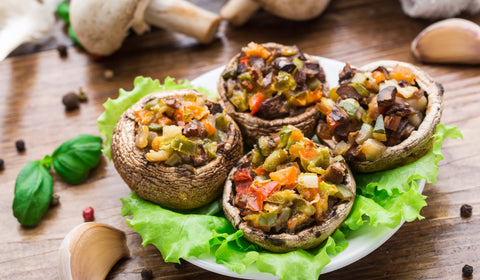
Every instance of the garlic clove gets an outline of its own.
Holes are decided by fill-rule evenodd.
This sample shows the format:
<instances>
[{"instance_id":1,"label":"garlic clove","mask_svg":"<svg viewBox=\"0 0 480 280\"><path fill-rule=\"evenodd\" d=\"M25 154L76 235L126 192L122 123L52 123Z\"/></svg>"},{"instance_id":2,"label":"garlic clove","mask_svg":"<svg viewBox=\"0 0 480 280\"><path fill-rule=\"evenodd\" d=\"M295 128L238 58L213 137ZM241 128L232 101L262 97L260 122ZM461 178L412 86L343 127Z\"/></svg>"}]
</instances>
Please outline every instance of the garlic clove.
<instances>
[{"instance_id":1,"label":"garlic clove","mask_svg":"<svg viewBox=\"0 0 480 280\"><path fill-rule=\"evenodd\" d=\"M67 234L62 243L59 250L59 273L60 279L69 279L74 280L87 279L91 280L100 279L104 279L113 266L122 258L131 256L126 243L126 236L124 232L105 224L90 222L80 224Z\"/></svg>"},{"instance_id":2,"label":"garlic clove","mask_svg":"<svg viewBox=\"0 0 480 280\"><path fill-rule=\"evenodd\" d=\"M440 21L431 25L418 34L411 44L411 50L414 56L420 61L432 63L448 63L471 64L476 64L480 63L480 26L471 21L455 18Z\"/></svg>"}]
</instances>

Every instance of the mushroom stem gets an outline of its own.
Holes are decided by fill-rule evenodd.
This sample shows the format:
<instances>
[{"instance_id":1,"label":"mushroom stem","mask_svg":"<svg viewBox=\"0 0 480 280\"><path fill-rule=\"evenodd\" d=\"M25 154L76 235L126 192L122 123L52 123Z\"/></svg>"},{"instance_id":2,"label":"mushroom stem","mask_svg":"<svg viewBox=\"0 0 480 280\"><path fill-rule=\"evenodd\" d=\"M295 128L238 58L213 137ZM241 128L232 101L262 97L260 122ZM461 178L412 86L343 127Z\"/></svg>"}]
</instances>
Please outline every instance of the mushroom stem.
<instances>
[{"instance_id":1,"label":"mushroom stem","mask_svg":"<svg viewBox=\"0 0 480 280\"><path fill-rule=\"evenodd\" d=\"M145 10L144 19L146 23L169 30L181 33L195 38L202 43L210 43L214 38L217 33L221 17L216 14L192 4L187 1L179 0L152 0L146 8Z\"/></svg>"},{"instance_id":2,"label":"mushroom stem","mask_svg":"<svg viewBox=\"0 0 480 280\"><path fill-rule=\"evenodd\" d=\"M256 1L252 0L229 0L222 8L220 12L221 17L227 20L236 26L241 26L247 22L260 7L260 6Z\"/></svg>"}]
</instances>

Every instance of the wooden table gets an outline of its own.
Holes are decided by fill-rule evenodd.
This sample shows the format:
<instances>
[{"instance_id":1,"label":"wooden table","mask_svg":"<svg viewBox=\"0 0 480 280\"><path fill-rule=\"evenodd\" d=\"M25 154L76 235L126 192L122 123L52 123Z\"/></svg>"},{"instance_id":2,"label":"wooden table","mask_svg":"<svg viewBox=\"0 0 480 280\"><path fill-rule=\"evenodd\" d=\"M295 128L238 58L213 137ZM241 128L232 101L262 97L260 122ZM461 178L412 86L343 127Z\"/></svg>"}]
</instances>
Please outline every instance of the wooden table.
<instances>
[{"instance_id":1,"label":"wooden table","mask_svg":"<svg viewBox=\"0 0 480 280\"><path fill-rule=\"evenodd\" d=\"M217 40L208 46L200 45L194 40L181 35L159 30L141 37L129 36L120 51L97 62L75 47L69 47L69 57L62 59L54 49L11 57L0 63L0 156L5 162L5 170L0 172L0 215L2 224L0 232L0 279L57 279L57 251L64 236L74 227L83 221L82 210L88 206L94 206L96 221L112 225L126 232L132 257L117 264L109 275L108 279L139 279L142 267L151 268L156 279L229 279L189 264L179 269L171 263L164 263L157 249L150 245L142 248L140 236L126 225L120 213L121 203L118 199L131 193L110 162L103 158L100 164L83 184L71 186L54 175L54 192L60 195L60 205L49 210L38 226L31 228L22 227L13 216L11 208L16 175L29 161L39 159L51 152L61 143L81 133L98 134L96 119L103 111L102 104L109 98L116 98L119 88L132 89L134 76L143 75L162 80L168 76L184 79L193 79L203 73L221 66L243 46L251 41L262 42L273 41L288 44L296 44L305 52L359 65L378 59L395 59L419 65L445 87L442 123L457 125L463 133L465 140L446 141L443 148L444 160L440 162L440 170L437 183L426 185L424 192L428 205L420 212L426 219L405 224L393 237L377 250L357 262L337 271L322 275L322 279L461 279L464 263L474 266L474 278L478 279L480 271L480 220L478 215L480 204L480 129L480 68L473 66L422 65L413 58L409 50L411 40L431 21L412 19L403 14L397 1L367 0L334 0L320 18L306 22L289 22L262 12L257 13L242 29L223 24ZM61 102L63 94L81 87L87 93L88 100L78 111L66 112ZM473 206L473 217L465 219L460 217L460 206L465 203ZM195 1L217 12L224 1ZM26 153L17 153L14 142L20 138L26 141ZM106 79L103 74L108 68L115 72L113 79ZM480 22L480 16L465 16L473 21Z\"/></svg>"}]
</instances>

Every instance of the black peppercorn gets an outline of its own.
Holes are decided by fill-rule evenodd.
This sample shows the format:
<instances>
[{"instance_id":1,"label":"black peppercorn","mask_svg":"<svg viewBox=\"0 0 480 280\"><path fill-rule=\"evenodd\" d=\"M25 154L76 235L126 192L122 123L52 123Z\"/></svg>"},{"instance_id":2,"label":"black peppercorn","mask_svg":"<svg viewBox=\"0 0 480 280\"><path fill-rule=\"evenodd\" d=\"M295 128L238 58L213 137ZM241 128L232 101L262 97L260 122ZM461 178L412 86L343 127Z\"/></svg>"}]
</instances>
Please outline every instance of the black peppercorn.
<instances>
[{"instance_id":1,"label":"black peppercorn","mask_svg":"<svg viewBox=\"0 0 480 280\"><path fill-rule=\"evenodd\" d=\"M180 270L181 269L185 268L186 265L184 260L183 262L183 259L180 259L180 263L174 263L175 268Z\"/></svg>"},{"instance_id":2,"label":"black peppercorn","mask_svg":"<svg viewBox=\"0 0 480 280\"><path fill-rule=\"evenodd\" d=\"M62 99L62 103L64 104L67 111L71 111L76 109L79 108L79 102L80 102L79 98L77 94L73 92L72 92L65 94Z\"/></svg>"},{"instance_id":3,"label":"black peppercorn","mask_svg":"<svg viewBox=\"0 0 480 280\"><path fill-rule=\"evenodd\" d=\"M143 268L141 272L141 276L143 280L149 280L153 279L153 275L152 271L146 268Z\"/></svg>"},{"instance_id":4,"label":"black peppercorn","mask_svg":"<svg viewBox=\"0 0 480 280\"><path fill-rule=\"evenodd\" d=\"M465 204L463 206L462 204L460 211L461 217L466 218L471 217L472 213L472 209L473 209L471 205Z\"/></svg>"},{"instance_id":5,"label":"black peppercorn","mask_svg":"<svg viewBox=\"0 0 480 280\"><path fill-rule=\"evenodd\" d=\"M16 148L18 152L24 152L25 150L25 142L22 140L17 140L15 143Z\"/></svg>"},{"instance_id":6,"label":"black peppercorn","mask_svg":"<svg viewBox=\"0 0 480 280\"><path fill-rule=\"evenodd\" d=\"M2 159L0 159L0 171L4 170L4 160Z\"/></svg>"},{"instance_id":7,"label":"black peppercorn","mask_svg":"<svg viewBox=\"0 0 480 280\"><path fill-rule=\"evenodd\" d=\"M58 205L59 204L60 196L58 194L54 193L53 192L52 197L50 203L50 207L54 207Z\"/></svg>"},{"instance_id":8,"label":"black peppercorn","mask_svg":"<svg viewBox=\"0 0 480 280\"><path fill-rule=\"evenodd\" d=\"M57 50L58 52L60 57L64 58L68 56L68 50L66 46L62 44L60 44L57 46Z\"/></svg>"},{"instance_id":9,"label":"black peppercorn","mask_svg":"<svg viewBox=\"0 0 480 280\"><path fill-rule=\"evenodd\" d=\"M473 274L473 267L467 264L465 265L464 265L462 269L462 273L464 277L471 277Z\"/></svg>"}]
</instances>

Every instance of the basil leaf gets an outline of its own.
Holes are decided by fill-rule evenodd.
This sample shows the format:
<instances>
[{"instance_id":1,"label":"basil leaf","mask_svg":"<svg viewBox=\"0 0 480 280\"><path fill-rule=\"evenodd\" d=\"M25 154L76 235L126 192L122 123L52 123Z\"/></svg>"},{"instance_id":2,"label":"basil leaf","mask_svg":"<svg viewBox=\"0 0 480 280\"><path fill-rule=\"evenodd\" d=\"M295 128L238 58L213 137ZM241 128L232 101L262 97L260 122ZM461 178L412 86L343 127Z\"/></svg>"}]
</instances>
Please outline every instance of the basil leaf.
<instances>
[{"instance_id":1,"label":"basil leaf","mask_svg":"<svg viewBox=\"0 0 480 280\"><path fill-rule=\"evenodd\" d=\"M56 12L59 18L61 18L66 24L70 24L69 16L69 12L70 6L68 2L64 1L63 1L59 3L57 7Z\"/></svg>"},{"instance_id":2,"label":"basil leaf","mask_svg":"<svg viewBox=\"0 0 480 280\"><path fill-rule=\"evenodd\" d=\"M84 134L81 134L65 142L56 149L52 155L52 160L53 166L56 171L62 178L62 179L71 184L77 184L82 181L90 170L98 164L101 155L102 143L102 139L96 136Z\"/></svg>"},{"instance_id":3,"label":"basil leaf","mask_svg":"<svg viewBox=\"0 0 480 280\"><path fill-rule=\"evenodd\" d=\"M17 177L15 185L14 198L12 209L13 209L13 214L22 225L31 226L37 224L48 208L52 196L53 188L53 180L46 167L42 163L41 161L32 161L27 164L20 172Z\"/></svg>"}]
</instances>

